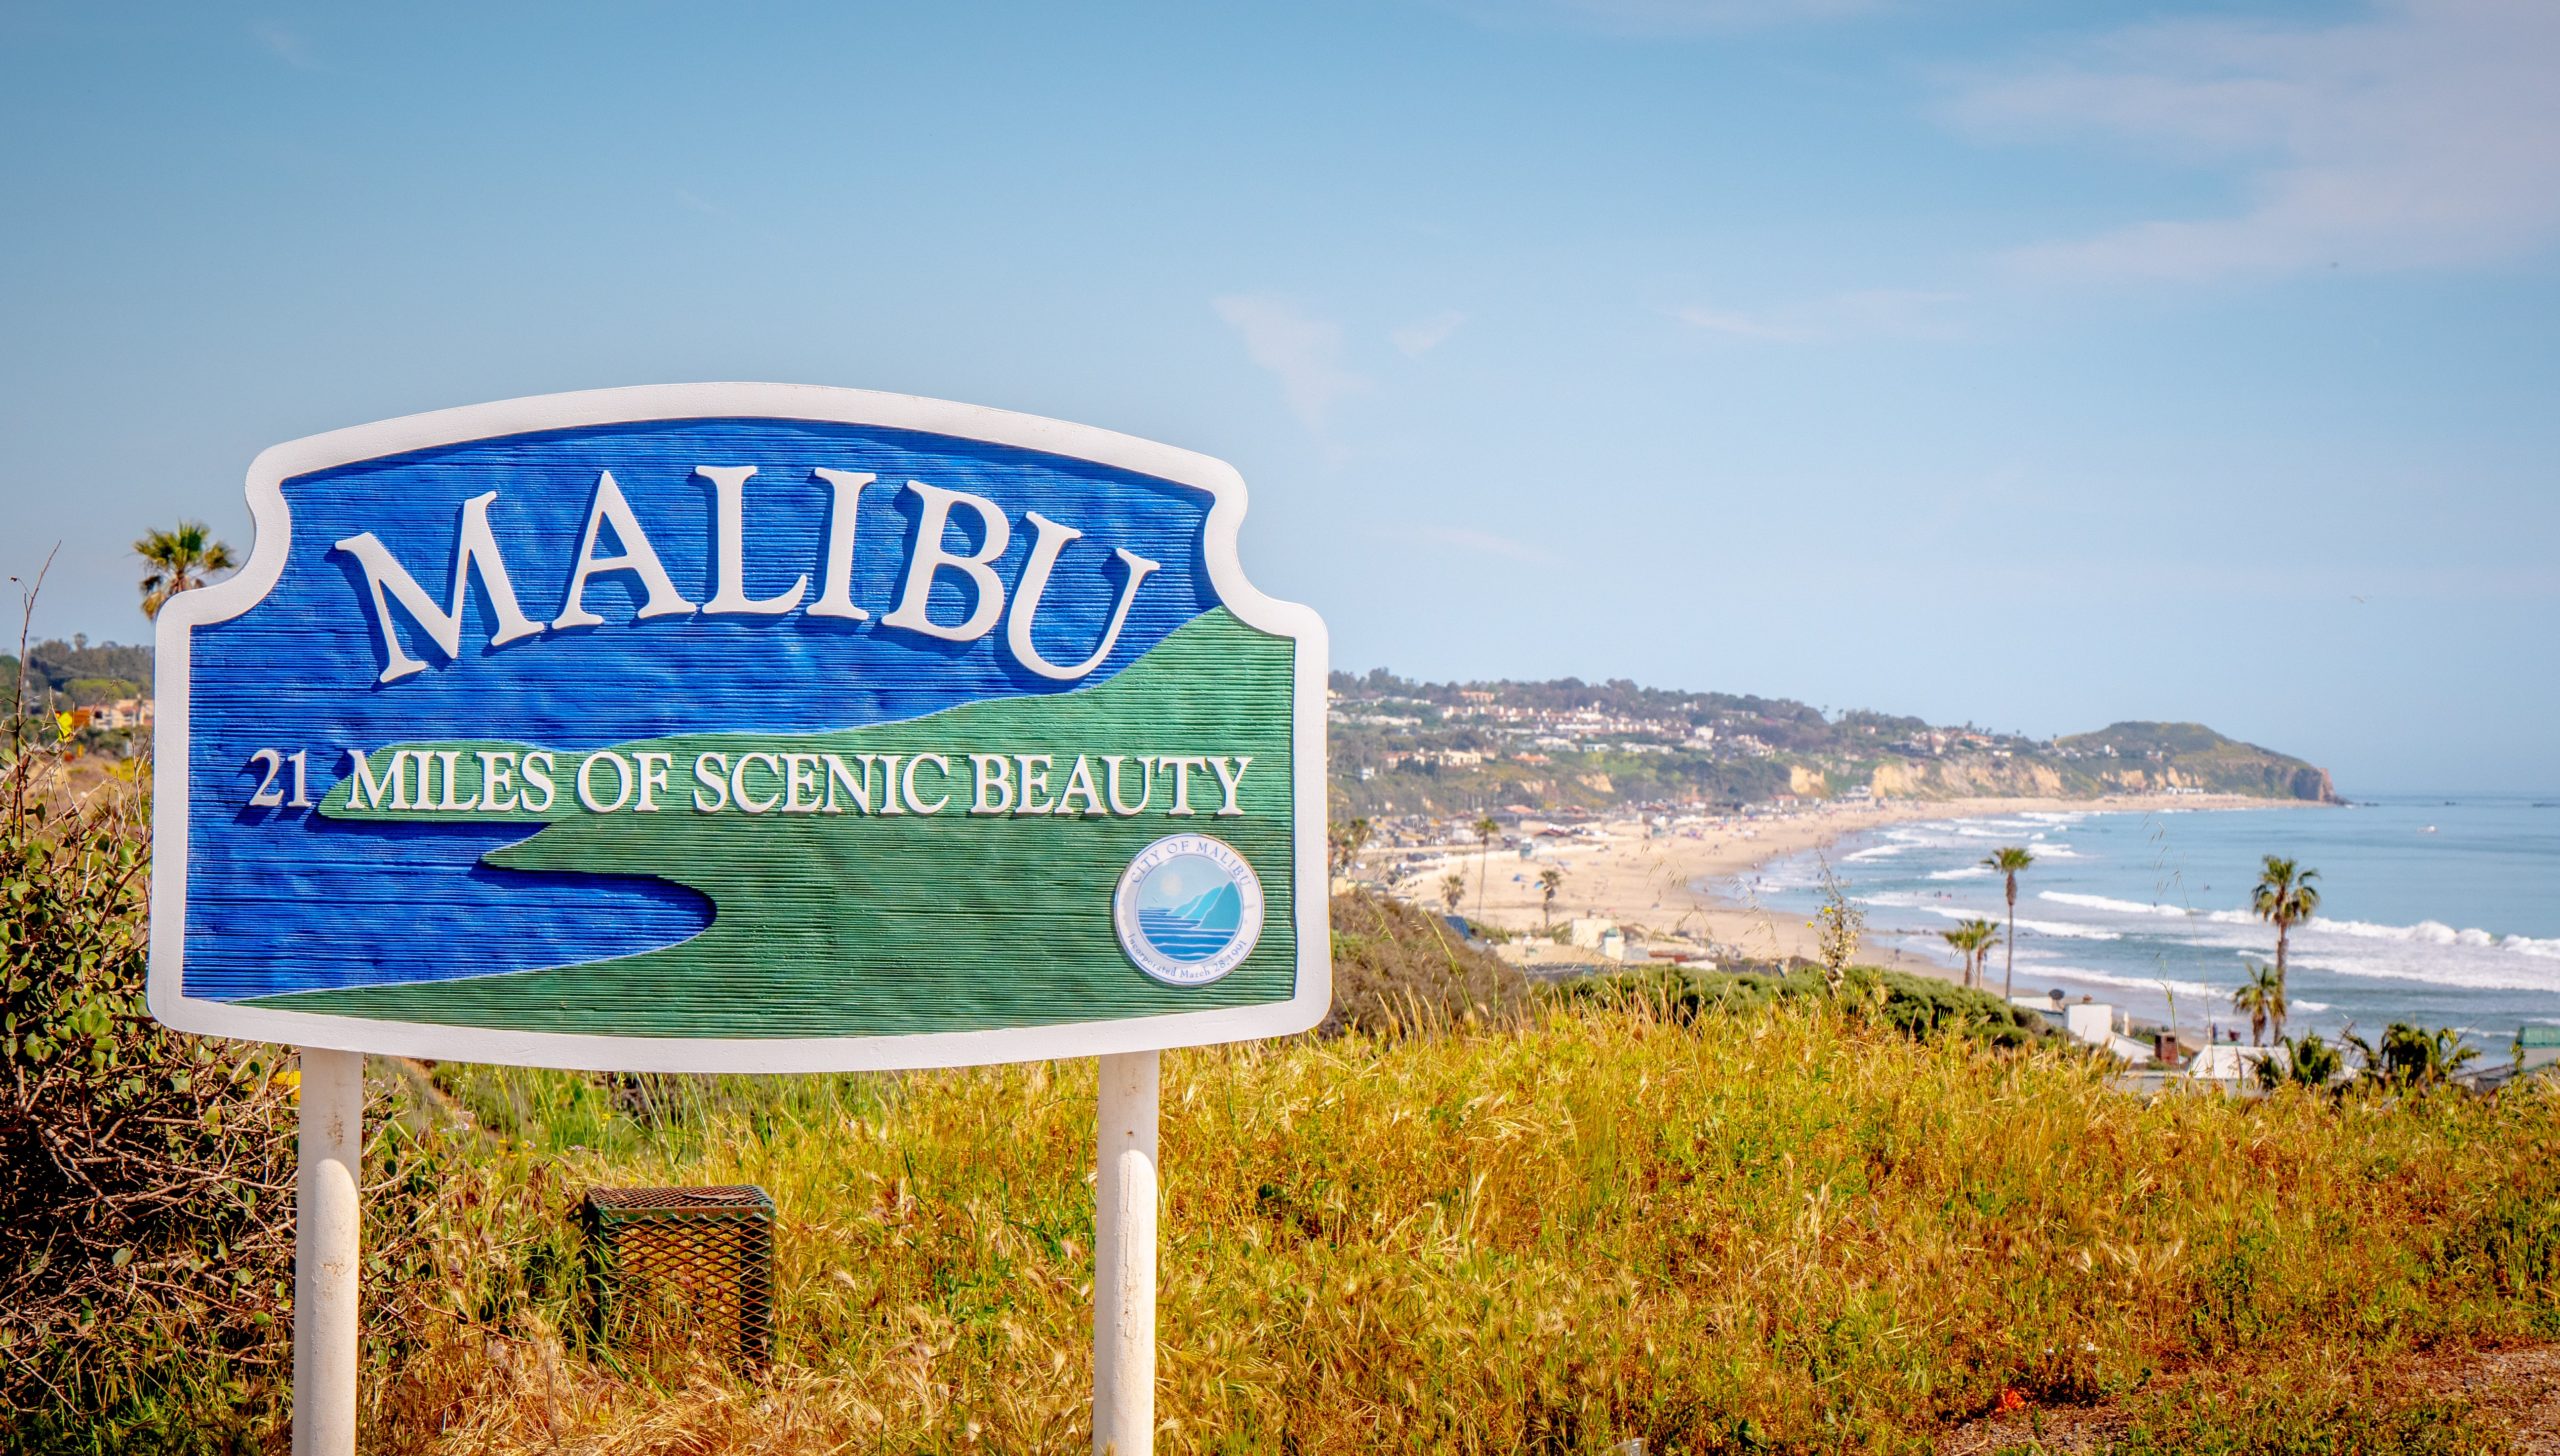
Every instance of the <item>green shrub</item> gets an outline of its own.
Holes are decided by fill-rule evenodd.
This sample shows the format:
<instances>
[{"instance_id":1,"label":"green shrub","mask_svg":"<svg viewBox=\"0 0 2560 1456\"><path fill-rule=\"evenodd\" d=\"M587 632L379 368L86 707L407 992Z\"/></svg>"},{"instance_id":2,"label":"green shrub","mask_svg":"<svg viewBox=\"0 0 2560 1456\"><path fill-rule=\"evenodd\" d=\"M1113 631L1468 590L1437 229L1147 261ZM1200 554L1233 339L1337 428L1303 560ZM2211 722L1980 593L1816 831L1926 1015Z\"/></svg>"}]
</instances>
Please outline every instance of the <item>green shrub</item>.
<instances>
[{"instance_id":1,"label":"green shrub","mask_svg":"<svg viewBox=\"0 0 2560 1456\"><path fill-rule=\"evenodd\" d=\"M37 791L44 756L31 753L0 773L0 1164L0 1427L0 1448L38 1449L76 1433L170 1451L218 1446L272 1416L272 1400L251 1394L251 1386L276 1387L290 1286L291 1082L278 1055L170 1033L149 1018L143 1001L147 799L127 781L113 778L77 803Z\"/></svg>"},{"instance_id":2,"label":"green shrub","mask_svg":"<svg viewBox=\"0 0 2560 1456\"><path fill-rule=\"evenodd\" d=\"M1400 1035L1505 1021L1525 1001L1528 987L1521 971L1459 937L1442 919L1406 904L1360 890L1331 901L1334 1004L1319 1030L1324 1034Z\"/></svg>"},{"instance_id":3,"label":"green shrub","mask_svg":"<svg viewBox=\"0 0 2560 1456\"><path fill-rule=\"evenodd\" d=\"M1739 1015L1778 1005L1836 1002L1849 1011L1919 1039L1955 1032L2003 1047L2022 1047L2053 1035L2044 1018L1992 994L1932 978L1865 966L1849 967L1836 998L1819 968L1800 969L1782 974L1646 966L1566 981L1544 988L1543 994L1561 1004L1637 1005L1651 1008L1683 1025L1693 1024L1706 1017Z\"/></svg>"}]
</instances>

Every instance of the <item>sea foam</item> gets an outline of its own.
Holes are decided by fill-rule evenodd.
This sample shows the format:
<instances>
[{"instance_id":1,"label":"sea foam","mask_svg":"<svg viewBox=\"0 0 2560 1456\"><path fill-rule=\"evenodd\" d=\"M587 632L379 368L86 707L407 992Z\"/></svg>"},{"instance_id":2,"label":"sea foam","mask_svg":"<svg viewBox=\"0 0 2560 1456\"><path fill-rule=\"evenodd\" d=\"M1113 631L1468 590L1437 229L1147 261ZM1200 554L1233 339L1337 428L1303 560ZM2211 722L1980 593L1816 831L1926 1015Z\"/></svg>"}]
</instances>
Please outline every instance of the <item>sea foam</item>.
<instances>
[{"instance_id":1,"label":"sea foam","mask_svg":"<svg viewBox=\"0 0 2560 1456\"><path fill-rule=\"evenodd\" d=\"M2177 918L2192 918L2195 912L2185 907L2153 903L2147 904L2098 895L2063 891L2039 891L2038 898L2058 904L2122 914L2167 916Z\"/></svg>"}]
</instances>

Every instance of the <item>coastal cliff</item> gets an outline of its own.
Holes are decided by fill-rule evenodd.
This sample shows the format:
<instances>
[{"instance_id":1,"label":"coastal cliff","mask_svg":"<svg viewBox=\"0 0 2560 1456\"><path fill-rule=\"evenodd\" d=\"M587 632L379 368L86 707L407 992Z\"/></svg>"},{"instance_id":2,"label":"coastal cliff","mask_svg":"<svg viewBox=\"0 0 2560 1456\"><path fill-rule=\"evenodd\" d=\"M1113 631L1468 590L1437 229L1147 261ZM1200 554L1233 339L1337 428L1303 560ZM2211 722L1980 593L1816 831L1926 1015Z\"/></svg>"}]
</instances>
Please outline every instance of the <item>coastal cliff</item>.
<instances>
[{"instance_id":1,"label":"coastal cliff","mask_svg":"<svg viewBox=\"0 0 2560 1456\"><path fill-rule=\"evenodd\" d=\"M2303 759L2227 737L2200 723L2130 721L2047 740L1853 709L1836 715L1793 700L1651 689L1624 682L1421 684L1377 672L1334 675L1330 715L1335 811L1350 814L1471 811L1489 807L1601 810L1633 803L1703 803L1728 806L1787 799L2072 799L2148 793L2206 794L2313 803L2341 802L2327 771Z\"/></svg>"},{"instance_id":2,"label":"coastal cliff","mask_svg":"<svg viewBox=\"0 0 2560 1456\"><path fill-rule=\"evenodd\" d=\"M2095 732L2057 738L2051 756L2029 757L1976 755L1927 761L1895 760L1877 763L1867 781L1872 792L1881 797L1936 798L1979 797L2092 797L2105 794L2179 791L2331 804L2341 802L2327 771L2306 761L2228 738L2201 724L2126 722Z\"/></svg>"}]
</instances>

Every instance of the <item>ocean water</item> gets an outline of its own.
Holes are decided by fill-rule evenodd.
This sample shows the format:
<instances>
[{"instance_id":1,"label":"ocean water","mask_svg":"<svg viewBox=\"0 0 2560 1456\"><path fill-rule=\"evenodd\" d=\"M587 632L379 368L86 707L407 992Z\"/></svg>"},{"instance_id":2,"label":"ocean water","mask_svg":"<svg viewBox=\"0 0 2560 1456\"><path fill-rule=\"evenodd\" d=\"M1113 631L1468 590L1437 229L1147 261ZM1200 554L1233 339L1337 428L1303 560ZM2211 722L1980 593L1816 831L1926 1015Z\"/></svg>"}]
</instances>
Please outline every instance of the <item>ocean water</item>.
<instances>
[{"instance_id":1,"label":"ocean water","mask_svg":"<svg viewBox=\"0 0 2560 1456\"><path fill-rule=\"evenodd\" d=\"M1188 963L1205 959L1223 949L1236 938L1233 921L1223 926L1205 923L1174 910L1147 909L1140 912L1141 929L1147 941L1163 954L1175 960Z\"/></svg>"},{"instance_id":2,"label":"ocean water","mask_svg":"<svg viewBox=\"0 0 2560 1456\"><path fill-rule=\"evenodd\" d=\"M2126 1007L2139 1018L2242 1028L2229 999L2245 978L2244 959L2273 960L2274 930L2247 911L2261 858L2278 853L2319 871L2320 914L2292 933L2288 957L2289 1030L2378 1032L2393 1020L2462 1030L2491 1051L2503 1051L2523 1022L2560 1022L2560 792L2538 795L2394 795L2349 807L2288 806L2246 810L2028 814L1900 825L1847 838L1823 853L1777 860L1745 883L1764 906L1811 914L1825 861L1867 916L1870 958L1960 964L1937 933L1970 916L2005 920L2001 880L1977 862L1999 845L2024 845L2038 860L2020 879L2015 989L2023 996L2057 989ZM2001 988L2002 955L1996 946L1989 960L1990 987Z\"/></svg>"}]
</instances>

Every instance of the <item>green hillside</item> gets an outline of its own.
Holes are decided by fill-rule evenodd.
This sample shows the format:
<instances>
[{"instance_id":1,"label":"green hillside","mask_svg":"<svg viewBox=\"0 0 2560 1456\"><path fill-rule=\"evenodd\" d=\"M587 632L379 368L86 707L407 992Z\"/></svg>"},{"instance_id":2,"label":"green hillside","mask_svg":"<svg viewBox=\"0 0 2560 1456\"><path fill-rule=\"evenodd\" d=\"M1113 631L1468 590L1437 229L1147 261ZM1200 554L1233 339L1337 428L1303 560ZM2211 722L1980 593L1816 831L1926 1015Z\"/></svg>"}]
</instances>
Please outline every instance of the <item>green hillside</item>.
<instances>
[{"instance_id":1,"label":"green hillside","mask_svg":"<svg viewBox=\"0 0 2560 1456\"><path fill-rule=\"evenodd\" d=\"M2056 749L2081 761L2104 760L2130 767L2148 765L2158 776L2172 777L2181 785L2213 792L2334 803L2337 797L2326 771L2303 760L2226 737L2198 723L2120 722L2096 732L2055 739Z\"/></svg>"},{"instance_id":2,"label":"green hillside","mask_svg":"<svg viewBox=\"0 0 2560 1456\"><path fill-rule=\"evenodd\" d=\"M1780 797L1827 798L1858 792L1897 798L2056 797L2183 791L2318 802L2337 798L2325 771L2301 759L2230 739L2200 724L2121 723L2097 733L2051 739L1856 709L1834 712L1791 700L1657 689L1622 681L1429 683L1376 673L1334 675L1330 739L1338 813L1466 812L1497 805L1596 810L1645 803L1739 806Z\"/></svg>"}]
</instances>

